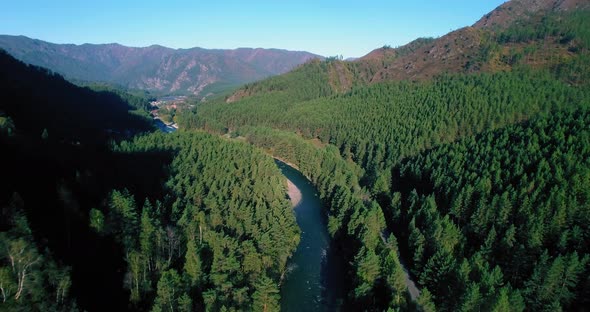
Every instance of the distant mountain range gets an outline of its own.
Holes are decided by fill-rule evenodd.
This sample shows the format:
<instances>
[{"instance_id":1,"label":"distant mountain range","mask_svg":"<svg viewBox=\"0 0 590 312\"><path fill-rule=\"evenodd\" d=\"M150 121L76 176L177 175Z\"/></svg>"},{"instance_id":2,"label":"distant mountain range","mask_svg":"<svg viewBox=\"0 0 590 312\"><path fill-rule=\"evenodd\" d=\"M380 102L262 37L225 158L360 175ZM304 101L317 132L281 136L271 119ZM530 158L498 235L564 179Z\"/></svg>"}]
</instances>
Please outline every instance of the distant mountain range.
<instances>
[{"instance_id":1,"label":"distant mountain range","mask_svg":"<svg viewBox=\"0 0 590 312\"><path fill-rule=\"evenodd\" d=\"M193 48L189 49L174 49L156 45L141 48L124 46L119 44L56 44L22 36L0 35L0 47L21 61L50 69L71 80L108 82L130 88L147 90L157 93L191 94L202 97L224 91L236 86L286 72L311 59L323 57L308 52L267 49L242 48L231 50Z\"/></svg>"}]
</instances>

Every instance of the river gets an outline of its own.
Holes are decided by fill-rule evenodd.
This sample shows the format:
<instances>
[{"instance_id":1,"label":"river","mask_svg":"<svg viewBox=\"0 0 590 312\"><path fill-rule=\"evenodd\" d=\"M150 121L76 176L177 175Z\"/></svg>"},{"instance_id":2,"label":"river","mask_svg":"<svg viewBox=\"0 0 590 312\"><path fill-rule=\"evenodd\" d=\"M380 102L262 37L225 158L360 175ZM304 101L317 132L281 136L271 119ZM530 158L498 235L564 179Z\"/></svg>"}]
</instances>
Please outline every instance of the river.
<instances>
[{"instance_id":1,"label":"river","mask_svg":"<svg viewBox=\"0 0 590 312\"><path fill-rule=\"evenodd\" d=\"M315 188L305 176L295 169L281 161L275 160L277 165L289 183L289 193L293 204L297 222L301 231L300 244L288 263L288 272L282 282L281 291L281 311L339 311L345 296L345 264L335 248L331 248L331 240L327 228L327 223L322 205ZM176 132L176 128L166 126L157 118L156 123L161 130L167 133Z\"/></svg>"},{"instance_id":2,"label":"river","mask_svg":"<svg viewBox=\"0 0 590 312\"><path fill-rule=\"evenodd\" d=\"M301 238L299 246L288 263L288 272L281 285L281 311L335 311L340 310L340 305L344 297L344 265L340 260L334 248L330 248L331 239L327 231L326 223L320 199L315 188L299 171L280 161L275 160L283 174L290 182L290 193L293 204L297 222L301 231Z\"/></svg>"},{"instance_id":3,"label":"river","mask_svg":"<svg viewBox=\"0 0 590 312\"><path fill-rule=\"evenodd\" d=\"M171 133L177 130L177 128L170 126L166 124L161 120L158 118L154 118L154 122L158 128L160 130L166 133Z\"/></svg>"}]
</instances>

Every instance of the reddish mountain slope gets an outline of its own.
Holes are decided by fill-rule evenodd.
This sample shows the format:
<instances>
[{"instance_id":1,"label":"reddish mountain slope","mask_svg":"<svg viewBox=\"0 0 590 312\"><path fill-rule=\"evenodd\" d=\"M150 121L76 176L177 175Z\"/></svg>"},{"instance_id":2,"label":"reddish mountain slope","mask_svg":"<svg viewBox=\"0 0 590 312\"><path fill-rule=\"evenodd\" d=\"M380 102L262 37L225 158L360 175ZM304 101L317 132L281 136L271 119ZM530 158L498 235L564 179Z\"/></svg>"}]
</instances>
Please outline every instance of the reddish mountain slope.
<instances>
[{"instance_id":1,"label":"reddish mountain slope","mask_svg":"<svg viewBox=\"0 0 590 312\"><path fill-rule=\"evenodd\" d=\"M516 23L526 23L529 19L541 17L553 12L562 12L585 8L590 8L590 1L586 0L514 0L505 3L493 11L486 15L472 26L459 29L430 42L418 45L414 42L397 49L406 53L390 52L387 56L379 52L381 49L375 50L356 62L383 63L368 82L377 82L387 80L424 80L445 72L469 72L482 70L488 71L508 69L508 65L498 60L509 56L510 51L524 50L524 46L516 44L505 44L486 60L482 60L483 49L487 48L488 39L494 35L490 32L505 29ZM548 51L552 53L568 57L570 45L558 42L557 38L544 38L543 47L535 58L528 64L542 66L552 61L543 56L543 51ZM398 57L390 57L396 53Z\"/></svg>"},{"instance_id":2,"label":"reddish mountain slope","mask_svg":"<svg viewBox=\"0 0 590 312\"><path fill-rule=\"evenodd\" d=\"M473 27L482 29L497 28L505 28L507 27L516 21L526 19L530 16L536 14L543 12L556 11L567 11L577 9L585 8L589 7L590 2L587 0L513 0L505 3L483 17L473 25Z\"/></svg>"},{"instance_id":3,"label":"reddish mountain slope","mask_svg":"<svg viewBox=\"0 0 590 312\"><path fill-rule=\"evenodd\" d=\"M560 64L574 59L581 53L587 53L582 43L570 38L568 27L586 27L584 21L588 15L583 9L590 9L590 0L514 0L505 3L483 17L473 25L453 31L439 38L419 38L404 46L396 48L385 47L377 48L361 58L352 61L330 60L321 66L327 83L333 92L342 93L349 91L355 86L388 81L408 80L413 81L423 81L444 73L462 73L508 71L515 66L526 65L535 68L555 68ZM227 100L231 102L269 89L269 88L253 88L239 90ZM284 80L295 80L296 73L288 73ZM316 63L302 65L310 67L310 73L317 74L311 67L316 67ZM568 26L563 25L573 20L577 20ZM576 10L580 13L577 17L572 13ZM264 85L264 81L259 84Z\"/></svg>"}]
</instances>

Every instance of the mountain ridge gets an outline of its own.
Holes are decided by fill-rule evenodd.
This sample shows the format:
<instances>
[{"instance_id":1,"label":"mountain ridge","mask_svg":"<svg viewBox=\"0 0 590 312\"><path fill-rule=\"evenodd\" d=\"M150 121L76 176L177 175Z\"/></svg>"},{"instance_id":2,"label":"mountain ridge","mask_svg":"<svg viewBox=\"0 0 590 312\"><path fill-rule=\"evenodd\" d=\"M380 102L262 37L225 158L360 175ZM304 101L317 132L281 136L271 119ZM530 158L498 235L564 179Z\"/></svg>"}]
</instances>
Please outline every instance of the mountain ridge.
<instances>
[{"instance_id":1,"label":"mountain ridge","mask_svg":"<svg viewBox=\"0 0 590 312\"><path fill-rule=\"evenodd\" d=\"M197 47L186 49L175 49L157 45L151 45L147 47L129 47L117 43L97 44L84 43L80 45L72 44L57 44L22 36L0 35L0 47L20 60L33 65L46 67L72 80L109 82L136 89L148 90L158 93L172 93L191 94L202 98L210 93L217 93L232 87L286 72L298 65L311 59L323 57L304 51L291 51L279 49L247 48L239 48L230 50L220 49L208 49Z\"/></svg>"},{"instance_id":2,"label":"mountain ridge","mask_svg":"<svg viewBox=\"0 0 590 312\"><path fill-rule=\"evenodd\" d=\"M584 0L513 0L506 2L482 17L482 18L472 25L472 27L481 29L492 28L503 28L521 19L536 13L551 11L570 11L570 10L586 8L590 7L590 3Z\"/></svg>"},{"instance_id":3,"label":"mountain ridge","mask_svg":"<svg viewBox=\"0 0 590 312\"><path fill-rule=\"evenodd\" d=\"M513 0L504 3L472 24L452 31L438 38L419 38L405 45L394 48L387 46L380 47L357 59L350 61L345 61L329 58L324 70L333 93L349 92L355 86L373 84L386 81L425 81L446 73L466 74L478 72L510 71L514 66L524 65L536 68L548 68L558 66L563 60L572 59L584 51L582 41L568 39L578 25L572 24L572 15L586 12L590 7L590 2L586 0ZM233 102L254 94L253 90L261 88L247 86L236 91L226 98L226 102ZM578 17L575 23L583 23L585 17Z\"/></svg>"},{"instance_id":4,"label":"mountain ridge","mask_svg":"<svg viewBox=\"0 0 590 312\"><path fill-rule=\"evenodd\" d=\"M429 79L438 74L445 72L470 72L482 70L487 71L491 65L484 62L477 64L478 60L474 59L486 48L487 41L497 33L503 31L516 24L535 24L529 20L539 17L544 18L553 13L571 12L573 10L590 8L588 1L580 0L514 0L506 2L490 12L470 26L466 26L450 32L440 37L420 45L409 54L399 55L400 56L386 65L372 77L371 82L377 82L385 80L422 80ZM395 49L396 55L399 50L410 48L417 43L413 41L408 44ZM375 53L376 49L360 59L365 60ZM383 62L385 57L380 58Z\"/></svg>"},{"instance_id":5,"label":"mountain ridge","mask_svg":"<svg viewBox=\"0 0 590 312\"><path fill-rule=\"evenodd\" d=\"M223 102L213 100L177 117L181 129L198 129L247 141L300 167L317 187L327 206L328 226L336 241L342 239L349 288L347 301L342 305L352 310L449 311L533 311L546 309L554 311L577 311L589 306L590 283L583 279L589 272L590 255L586 239L588 231L589 220L576 212L588 207L589 196L580 196L576 189L590 190L577 176L590 177L588 160L590 89L590 10L556 11L551 7L514 20L502 19L499 28L464 27L437 39L423 39L401 48L382 47L353 63L334 58L306 63L289 73L244 86ZM320 151L304 151L317 143L344 162L360 166L358 194L352 182L339 191L330 187L350 178L339 178L327 157L314 162ZM421 292L416 306L410 301L401 271L408 269ZM381 244L389 245L407 267L389 271L380 265L392 260ZM385 241L383 233L392 233L391 240ZM570 286L563 287L566 274ZM566 272L582 272L577 277ZM564 290L558 296L552 289Z\"/></svg>"}]
</instances>

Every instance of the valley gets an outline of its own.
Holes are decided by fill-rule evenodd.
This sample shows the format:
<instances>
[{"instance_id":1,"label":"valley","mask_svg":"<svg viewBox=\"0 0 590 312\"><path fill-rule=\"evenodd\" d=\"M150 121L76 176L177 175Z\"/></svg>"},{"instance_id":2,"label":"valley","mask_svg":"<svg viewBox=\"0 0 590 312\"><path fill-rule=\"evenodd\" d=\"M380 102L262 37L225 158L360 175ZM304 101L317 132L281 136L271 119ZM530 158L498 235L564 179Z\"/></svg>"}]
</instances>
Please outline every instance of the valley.
<instances>
[{"instance_id":1,"label":"valley","mask_svg":"<svg viewBox=\"0 0 590 312\"><path fill-rule=\"evenodd\" d=\"M155 45L137 48L116 44L57 44L22 36L0 35L0 90L6 100L0 103L0 149L4 164L0 186L0 311L417 311L585 311L590 304L590 58L590 2L582 0L510 0L486 14L468 6L453 8L453 19L470 10L478 15L470 24L435 38L418 38L401 47L381 46L358 58L323 57L307 52L256 48L218 49L176 49ZM250 3L256 10L240 7L249 20L209 19L209 13L166 23L170 28L205 21L215 26L198 35L226 31L219 42L256 23L260 28L242 40L257 38L289 24L298 31L272 39L304 43L296 34L321 32L275 12L281 22L250 18L277 8ZM361 13L371 12L366 7L348 16L347 23L363 30ZM341 27L355 45L365 44L354 30ZM336 36L320 40L332 46ZM223 16L236 16L221 5ZM448 5L436 4L436 11L444 11ZM297 5L281 12L298 11ZM335 15L348 12L340 6Z\"/></svg>"},{"instance_id":2,"label":"valley","mask_svg":"<svg viewBox=\"0 0 590 312\"><path fill-rule=\"evenodd\" d=\"M281 276L280 289L281 298L280 305L282 311L299 311L304 306L315 311L330 311L341 310L345 295L343 291L341 271L344 266L335 251L330 249L332 240L326 230L327 221L323 213L324 209L313 185L299 171L285 163L275 159L276 163L287 182L287 193L292 204L301 234L301 239L297 248L287 263L285 271ZM164 125L165 128L159 128L165 133L172 133L177 129ZM166 98L160 101L172 101L177 99ZM163 124L159 119L155 122Z\"/></svg>"},{"instance_id":3,"label":"valley","mask_svg":"<svg viewBox=\"0 0 590 312\"><path fill-rule=\"evenodd\" d=\"M178 129L178 126L174 118L177 112L180 112L184 109L190 109L195 106L186 103L188 97L184 96L166 96L150 102L151 107L150 112L150 116L152 116L157 127L162 131L169 133Z\"/></svg>"}]
</instances>

